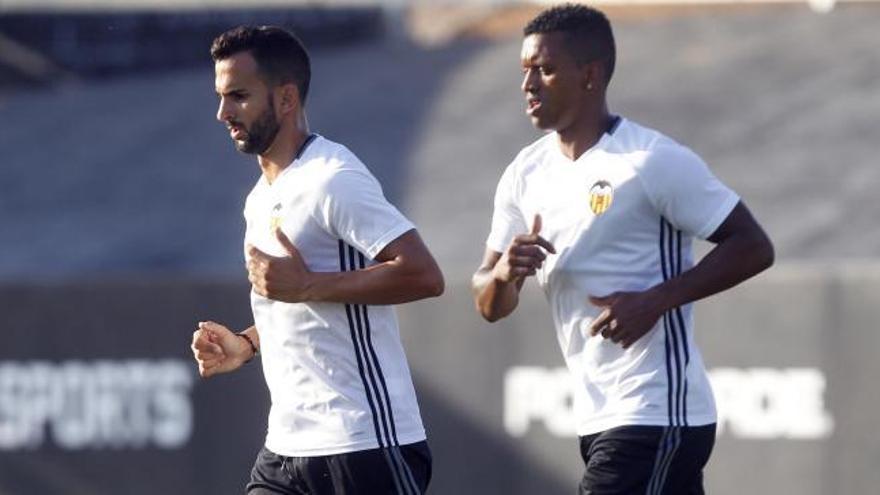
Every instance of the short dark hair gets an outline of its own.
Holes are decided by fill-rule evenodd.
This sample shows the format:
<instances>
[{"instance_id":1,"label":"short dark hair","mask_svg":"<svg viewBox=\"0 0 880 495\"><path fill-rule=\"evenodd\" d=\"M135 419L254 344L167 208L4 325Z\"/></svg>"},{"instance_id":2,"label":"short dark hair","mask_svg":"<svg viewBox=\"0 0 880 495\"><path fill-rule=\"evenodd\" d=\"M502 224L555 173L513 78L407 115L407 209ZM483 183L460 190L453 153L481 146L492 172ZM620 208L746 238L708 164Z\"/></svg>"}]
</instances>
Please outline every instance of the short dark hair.
<instances>
[{"instance_id":1,"label":"short dark hair","mask_svg":"<svg viewBox=\"0 0 880 495\"><path fill-rule=\"evenodd\" d=\"M297 86L302 102L306 100L310 82L311 72L309 56L303 44L292 32L276 26L239 26L223 33L213 40L210 52L214 62L226 59L240 52L250 52L267 82L275 85L293 83Z\"/></svg>"},{"instance_id":2,"label":"short dark hair","mask_svg":"<svg viewBox=\"0 0 880 495\"><path fill-rule=\"evenodd\" d=\"M605 15L597 9L585 5L565 4L550 8L541 12L525 26L523 32L525 36L555 32L561 32L566 37L566 45L578 64L583 64L598 60L605 61L606 77L606 83L610 80L614 70L616 56L614 39L610 23Z\"/></svg>"}]
</instances>

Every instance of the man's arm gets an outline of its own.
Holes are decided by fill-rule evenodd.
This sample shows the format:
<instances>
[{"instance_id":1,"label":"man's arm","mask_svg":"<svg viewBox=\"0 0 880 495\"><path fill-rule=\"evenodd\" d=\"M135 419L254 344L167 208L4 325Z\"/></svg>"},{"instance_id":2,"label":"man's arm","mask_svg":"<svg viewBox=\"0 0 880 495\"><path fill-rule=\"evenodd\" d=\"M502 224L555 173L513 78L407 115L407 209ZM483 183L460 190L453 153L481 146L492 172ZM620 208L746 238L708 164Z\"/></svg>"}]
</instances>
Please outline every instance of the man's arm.
<instances>
[{"instance_id":1,"label":"man's arm","mask_svg":"<svg viewBox=\"0 0 880 495\"><path fill-rule=\"evenodd\" d=\"M744 203L739 202L725 220L707 240L717 245L693 268L659 286L661 305L664 311L701 299L728 289L754 276L772 266L775 258L774 248L768 236L754 218Z\"/></svg>"},{"instance_id":2,"label":"man's arm","mask_svg":"<svg viewBox=\"0 0 880 495\"><path fill-rule=\"evenodd\" d=\"M484 259L472 278L472 292L478 312L488 321L494 322L512 313L518 304L518 295L524 281L524 277L507 278L503 276L496 277L495 270L502 257L501 253L487 249L484 255ZM508 264L508 269L503 271L510 272Z\"/></svg>"},{"instance_id":3,"label":"man's arm","mask_svg":"<svg viewBox=\"0 0 880 495\"><path fill-rule=\"evenodd\" d=\"M526 277L534 275L546 258L545 250L555 254L555 249L551 243L539 235L541 228L541 217L536 214L530 233L516 236L511 242L503 254L490 249L486 250L482 263L472 278L472 292L478 312L488 321L494 322L512 313L518 304L518 296Z\"/></svg>"},{"instance_id":4,"label":"man's arm","mask_svg":"<svg viewBox=\"0 0 880 495\"><path fill-rule=\"evenodd\" d=\"M375 258L378 263L360 270L341 272L313 272L309 271L297 249L279 229L275 234L288 253L287 257L275 257L267 255L253 246L249 247L249 260L247 264L249 279L257 293L271 299L286 302L298 302L315 301L378 305L398 304L441 295L444 289L443 275L436 262L415 229L405 233L387 245Z\"/></svg>"},{"instance_id":5,"label":"man's arm","mask_svg":"<svg viewBox=\"0 0 880 495\"><path fill-rule=\"evenodd\" d=\"M593 304L604 308L602 313L594 320L591 329L593 335L600 333L627 348L651 329L662 314L671 309L709 296L730 288L770 267L774 261L774 248L769 238L744 204L739 202L725 220L708 239L717 245L691 269L643 292L619 292L603 297L589 297Z\"/></svg>"}]
</instances>

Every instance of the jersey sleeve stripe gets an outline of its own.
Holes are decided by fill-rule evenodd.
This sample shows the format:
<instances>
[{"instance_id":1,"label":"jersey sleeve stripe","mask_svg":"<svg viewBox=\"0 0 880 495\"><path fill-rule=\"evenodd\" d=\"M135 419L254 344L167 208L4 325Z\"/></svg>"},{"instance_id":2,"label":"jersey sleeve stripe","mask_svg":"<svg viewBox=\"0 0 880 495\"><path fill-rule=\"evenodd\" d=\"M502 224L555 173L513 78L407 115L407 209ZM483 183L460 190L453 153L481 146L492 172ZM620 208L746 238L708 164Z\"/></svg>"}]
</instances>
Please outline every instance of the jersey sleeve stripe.
<instances>
[{"instance_id":1,"label":"jersey sleeve stripe","mask_svg":"<svg viewBox=\"0 0 880 495\"><path fill-rule=\"evenodd\" d=\"M666 341L666 358L668 386L668 400L669 422L670 426L687 426L687 392L688 388L687 375L687 370L690 360L689 346L685 323L681 308L677 307L664 314L662 322ZM661 262L661 268L664 281L681 274L682 266L682 232L674 228L665 218L660 217L660 239L659 243Z\"/></svg>"},{"instance_id":2,"label":"jersey sleeve stripe","mask_svg":"<svg viewBox=\"0 0 880 495\"><path fill-rule=\"evenodd\" d=\"M404 484L412 483L408 487L407 494L411 488L418 494L418 489L413 476L400 454L395 422L390 398L388 392L387 384L377 355L372 340L372 333L366 305L361 305L366 332L366 346L369 351L369 355L372 359L382 390L382 396L380 396L380 412L383 398L387 409L387 419L391 429L390 443L391 455L405 475ZM360 269L364 269L366 264L364 255L358 251L358 264ZM350 251L353 255L353 248L349 247ZM386 421L383 415L383 424ZM386 439L388 434L386 427Z\"/></svg>"},{"instance_id":3,"label":"jersey sleeve stripe","mask_svg":"<svg viewBox=\"0 0 880 495\"><path fill-rule=\"evenodd\" d=\"M350 331L350 336L353 343L360 376L363 383L366 397L372 414L375 432L381 448L383 445L377 418L375 406L370 388L367 386L367 382L363 360L357 338L352 308L351 304L345 304L345 309ZM340 269L342 272L347 271L345 256L345 245L341 240L339 241Z\"/></svg>"},{"instance_id":4,"label":"jersey sleeve stripe","mask_svg":"<svg viewBox=\"0 0 880 495\"><path fill-rule=\"evenodd\" d=\"M674 323L677 323L679 333L681 338L684 357L684 367L682 371L684 374L683 388L682 417L683 426L688 426L687 405L688 383L687 376L687 372L690 362L689 342L684 318L681 306L674 308L675 318ZM676 251L677 261L677 270L675 274L677 276L682 273L682 254L683 250L682 243L682 230L675 230L677 247Z\"/></svg>"},{"instance_id":5,"label":"jersey sleeve stripe","mask_svg":"<svg viewBox=\"0 0 880 495\"><path fill-rule=\"evenodd\" d=\"M359 373L371 414L376 438L390 469L397 493L408 495L419 491L411 473L408 472L408 467L399 454L395 428L387 388L371 339L369 317L366 306L362 305L344 304ZM338 243L339 249L340 271L356 271L356 250L339 239ZM360 268L364 267L363 255L358 252L360 258ZM388 422L389 417L391 421L391 435ZM386 417L386 406L388 411L388 417ZM378 373L379 379L375 378Z\"/></svg>"}]
</instances>

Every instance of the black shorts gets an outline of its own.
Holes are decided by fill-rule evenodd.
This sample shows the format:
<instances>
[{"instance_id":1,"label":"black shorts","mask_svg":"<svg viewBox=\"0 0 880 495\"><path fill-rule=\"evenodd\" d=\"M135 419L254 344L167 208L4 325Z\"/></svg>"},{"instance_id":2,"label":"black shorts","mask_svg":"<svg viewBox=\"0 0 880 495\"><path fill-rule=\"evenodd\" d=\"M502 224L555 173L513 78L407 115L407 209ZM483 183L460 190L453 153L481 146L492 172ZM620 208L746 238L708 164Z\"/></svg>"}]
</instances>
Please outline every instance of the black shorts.
<instances>
[{"instance_id":1,"label":"black shorts","mask_svg":"<svg viewBox=\"0 0 880 495\"><path fill-rule=\"evenodd\" d=\"M585 473L579 488L579 495L626 495L635 494L658 495L703 495L702 471L710 456L715 441L715 424L691 427L625 426L580 438L580 450L586 466Z\"/></svg>"},{"instance_id":2,"label":"black shorts","mask_svg":"<svg viewBox=\"0 0 880 495\"><path fill-rule=\"evenodd\" d=\"M432 457L426 441L397 447L374 449L326 456L298 457L280 456L263 447L257 456L246 491L248 495L288 494L293 495L418 495L424 493L431 478L432 466Z\"/></svg>"}]
</instances>

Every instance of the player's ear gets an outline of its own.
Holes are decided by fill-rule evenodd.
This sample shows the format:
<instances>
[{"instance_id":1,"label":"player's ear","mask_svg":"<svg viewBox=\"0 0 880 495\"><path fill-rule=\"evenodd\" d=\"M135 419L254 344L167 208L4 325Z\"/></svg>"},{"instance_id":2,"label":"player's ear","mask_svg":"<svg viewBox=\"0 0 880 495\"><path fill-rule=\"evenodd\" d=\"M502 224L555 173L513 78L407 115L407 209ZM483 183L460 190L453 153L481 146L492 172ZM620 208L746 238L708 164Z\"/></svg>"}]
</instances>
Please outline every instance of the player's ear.
<instances>
[{"instance_id":1,"label":"player's ear","mask_svg":"<svg viewBox=\"0 0 880 495\"><path fill-rule=\"evenodd\" d=\"M581 71L583 88L588 91L598 90L602 86L602 82L604 79L604 67L600 61L594 61L583 64Z\"/></svg>"},{"instance_id":2,"label":"player's ear","mask_svg":"<svg viewBox=\"0 0 880 495\"><path fill-rule=\"evenodd\" d=\"M301 105L301 101L298 88L295 83L285 83L277 87L277 100L279 107L277 110L280 114L287 114L296 111Z\"/></svg>"}]
</instances>

